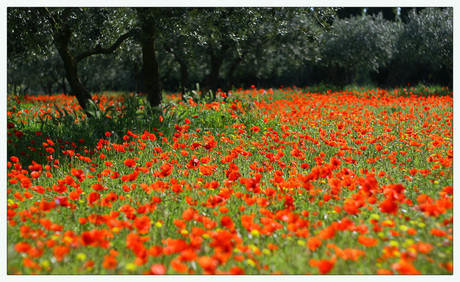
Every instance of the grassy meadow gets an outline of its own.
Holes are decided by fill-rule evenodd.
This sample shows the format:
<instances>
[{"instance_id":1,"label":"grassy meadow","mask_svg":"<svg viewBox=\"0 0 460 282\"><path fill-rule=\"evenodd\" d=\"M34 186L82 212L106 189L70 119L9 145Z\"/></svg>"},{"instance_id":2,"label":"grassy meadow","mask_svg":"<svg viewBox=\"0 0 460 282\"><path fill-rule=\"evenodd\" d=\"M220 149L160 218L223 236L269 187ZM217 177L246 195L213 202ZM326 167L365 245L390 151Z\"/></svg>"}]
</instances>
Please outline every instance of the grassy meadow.
<instances>
[{"instance_id":1,"label":"grassy meadow","mask_svg":"<svg viewBox=\"0 0 460 282\"><path fill-rule=\"evenodd\" d=\"M196 91L181 99L176 95L169 96L163 108L154 110L147 105L145 97L128 93L98 93L93 95L92 117L88 118L82 113L74 97L65 95L7 96L7 274L453 274L453 92L446 88L412 87L388 90L360 88L338 90L288 87L276 89L253 88L218 94L215 102Z\"/></svg>"}]
</instances>

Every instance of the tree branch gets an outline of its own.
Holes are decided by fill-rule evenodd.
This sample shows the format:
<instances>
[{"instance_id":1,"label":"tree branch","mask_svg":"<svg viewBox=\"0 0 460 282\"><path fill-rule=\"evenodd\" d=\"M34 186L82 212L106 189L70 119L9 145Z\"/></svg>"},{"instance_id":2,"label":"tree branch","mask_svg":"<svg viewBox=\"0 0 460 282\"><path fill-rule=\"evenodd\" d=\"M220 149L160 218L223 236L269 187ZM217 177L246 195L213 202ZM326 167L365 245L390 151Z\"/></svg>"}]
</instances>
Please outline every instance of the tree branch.
<instances>
[{"instance_id":1,"label":"tree branch","mask_svg":"<svg viewBox=\"0 0 460 282\"><path fill-rule=\"evenodd\" d=\"M55 18L53 14L50 12L48 8L44 7L42 8L38 8L38 11L46 18L50 21L53 31L56 31L56 28L58 24L58 22Z\"/></svg>"},{"instance_id":2,"label":"tree branch","mask_svg":"<svg viewBox=\"0 0 460 282\"><path fill-rule=\"evenodd\" d=\"M115 43L111 46L107 48L104 48L99 45L97 45L94 49L83 52L79 54L75 57L76 61L77 62L78 62L87 57L98 54L109 54L113 52L120 46L123 41L132 36L132 31L130 31L120 36Z\"/></svg>"}]
</instances>

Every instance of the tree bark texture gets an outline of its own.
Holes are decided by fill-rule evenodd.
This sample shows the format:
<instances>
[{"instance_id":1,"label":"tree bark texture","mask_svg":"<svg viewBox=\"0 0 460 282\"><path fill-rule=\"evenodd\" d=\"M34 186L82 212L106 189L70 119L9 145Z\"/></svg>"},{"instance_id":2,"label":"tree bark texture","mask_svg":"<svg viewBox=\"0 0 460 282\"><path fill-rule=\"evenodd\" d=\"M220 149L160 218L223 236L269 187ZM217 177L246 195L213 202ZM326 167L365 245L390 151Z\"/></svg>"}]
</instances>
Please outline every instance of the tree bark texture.
<instances>
[{"instance_id":1,"label":"tree bark texture","mask_svg":"<svg viewBox=\"0 0 460 282\"><path fill-rule=\"evenodd\" d=\"M68 7L63 10L62 15L58 18L46 8L40 8L40 10L44 16L48 18L52 26L54 43L63 61L67 80L71 89L72 94L76 97L80 105L88 117L92 115L87 111L88 103L92 98L91 94L87 91L78 74L78 62L87 57L98 54L109 54L119 47L123 41L132 36L131 30L128 32L120 36L113 45L107 48L102 48L100 45L93 49L74 56L69 48L69 43L72 35L72 31L70 27L66 22L71 14L72 8Z\"/></svg>"},{"instance_id":2,"label":"tree bark texture","mask_svg":"<svg viewBox=\"0 0 460 282\"><path fill-rule=\"evenodd\" d=\"M182 101L185 94L187 88L188 90L189 84L189 82L188 67L184 60L180 60L180 64L181 80L181 87Z\"/></svg>"},{"instance_id":3,"label":"tree bark texture","mask_svg":"<svg viewBox=\"0 0 460 282\"><path fill-rule=\"evenodd\" d=\"M210 85L212 92L212 99L215 100L218 87L219 78L220 70L223 60L223 56L217 56L211 55L211 64L210 81L211 85Z\"/></svg>"},{"instance_id":4,"label":"tree bark texture","mask_svg":"<svg viewBox=\"0 0 460 282\"><path fill-rule=\"evenodd\" d=\"M244 57L247 53L246 52L239 56L233 60L230 66L227 77L227 91L230 91L234 85L235 83L234 75L235 71L240 63L242 62Z\"/></svg>"},{"instance_id":5,"label":"tree bark texture","mask_svg":"<svg viewBox=\"0 0 460 282\"><path fill-rule=\"evenodd\" d=\"M80 78L78 73L77 62L70 52L69 47L69 41L71 36L71 32L69 26L63 25L61 30L55 32L54 37L54 42L57 49L63 61L67 80L71 89L72 94L76 97L80 105L87 115L88 115L87 109L88 101L92 100L91 94L89 93L81 82Z\"/></svg>"},{"instance_id":6,"label":"tree bark texture","mask_svg":"<svg viewBox=\"0 0 460 282\"><path fill-rule=\"evenodd\" d=\"M143 73L143 80L147 95L147 99L151 106L155 107L160 105L162 101L162 95L160 79L159 66L155 50L155 32L154 28L152 24L149 20L152 16L150 11L142 8L138 10L139 16L141 24L141 33L142 31L141 40L142 55Z\"/></svg>"}]
</instances>

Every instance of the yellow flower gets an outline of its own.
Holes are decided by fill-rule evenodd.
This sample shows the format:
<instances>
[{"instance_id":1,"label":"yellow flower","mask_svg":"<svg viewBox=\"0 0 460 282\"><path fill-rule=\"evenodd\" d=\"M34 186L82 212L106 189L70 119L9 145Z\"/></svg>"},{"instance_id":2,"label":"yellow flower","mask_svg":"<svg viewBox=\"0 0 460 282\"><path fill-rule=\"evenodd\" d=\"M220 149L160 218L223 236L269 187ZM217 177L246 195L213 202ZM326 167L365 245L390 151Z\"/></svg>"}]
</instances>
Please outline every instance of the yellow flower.
<instances>
[{"instance_id":1,"label":"yellow flower","mask_svg":"<svg viewBox=\"0 0 460 282\"><path fill-rule=\"evenodd\" d=\"M259 250L258 247L253 244L250 244L248 245L250 249L254 252L258 251Z\"/></svg>"},{"instance_id":2,"label":"yellow flower","mask_svg":"<svg viewBox=\"0 0 460 282\"><path fill-rule=\"evenodd\" d=\"M251 259L248 259L246 260L247 264L248 264L253 267L255 267L256 263Z\"/></svg>"},{"instance_id":3,"label":"yellow flower","mask_svg":"<svg viewBox=\"0 0 460 282\"><path fill-rule=\"evenodd\" d=\"M87 257L85 253L78 253L76 257L78 261L79 260L82 261L86 260Z\"/></svg>"},{"instance_id":4,"label":"yellow flower","mask_svg":"<svg viewBox=\"0 0 460 282\"><path fill-rule=\"evenodd\" d=\"M395 247L399 247L399 243L397 241L393 240L389 242L390 245Z\"/></svg>"},{"instance_id":5,"label":"yellow flower","mask_svg":"<svg viewBox=\"0 0 460 282\"><path fill-rule=\"evenodd\" d=\"M382 223L388 224L392 224L394 222L390 220L386 220Z\"/></svg>"},{"instance_id":6,"label":"yellow flower","mask_svg":"<svg viewBox=\"0 0 460 282\"><path fill-rule=\"evenodd\" d=\"M408 239L401 245L405 248L406 248L410 246L414 243L414 240L410 239ZM409 248L408 250L409 252L411 248ZM414 253L416 253L415 251Z\"/></svg>"},{"instance_id":7,"label":"yellow flower","mask_svg":"<svg viewBox=\"0 0 460 282\"><path fill-rule=\"evenodd\" d=\"M126 270L131 271L137 270L135 269L137 268L136 264L132 263L129 263L125 266Z\"/></svg>"}]
</instances>

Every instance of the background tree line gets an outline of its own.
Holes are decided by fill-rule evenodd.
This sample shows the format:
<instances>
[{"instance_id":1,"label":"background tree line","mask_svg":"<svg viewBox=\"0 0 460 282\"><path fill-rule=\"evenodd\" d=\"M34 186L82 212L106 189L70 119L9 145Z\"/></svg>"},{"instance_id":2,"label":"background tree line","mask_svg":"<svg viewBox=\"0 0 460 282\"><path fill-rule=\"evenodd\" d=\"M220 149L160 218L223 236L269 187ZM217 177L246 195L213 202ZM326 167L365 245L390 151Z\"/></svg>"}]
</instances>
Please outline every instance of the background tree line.
<instances>
[{"instance_id":1,"label":"background tree line","mask_svg":"<svg viewBox=\"0 0 460 282\"><path fill-rule=\"evenodd\" d=\"M357 7L341 8L116 8L12 8L8 9L8 92L52 94L58 92L73 93L83 107L91 97L91 92L111 90L146 92L152 105L159 105L163 90L182 92L195 88L196 83L215 92L219 88L225 91L254 84L260 87L277 87L281 84L303 86L325 83L340 86L355 83L388 87L418 83L452 85L453 59L453 8L361 8Z\"/></svg>"}]
</instances>

